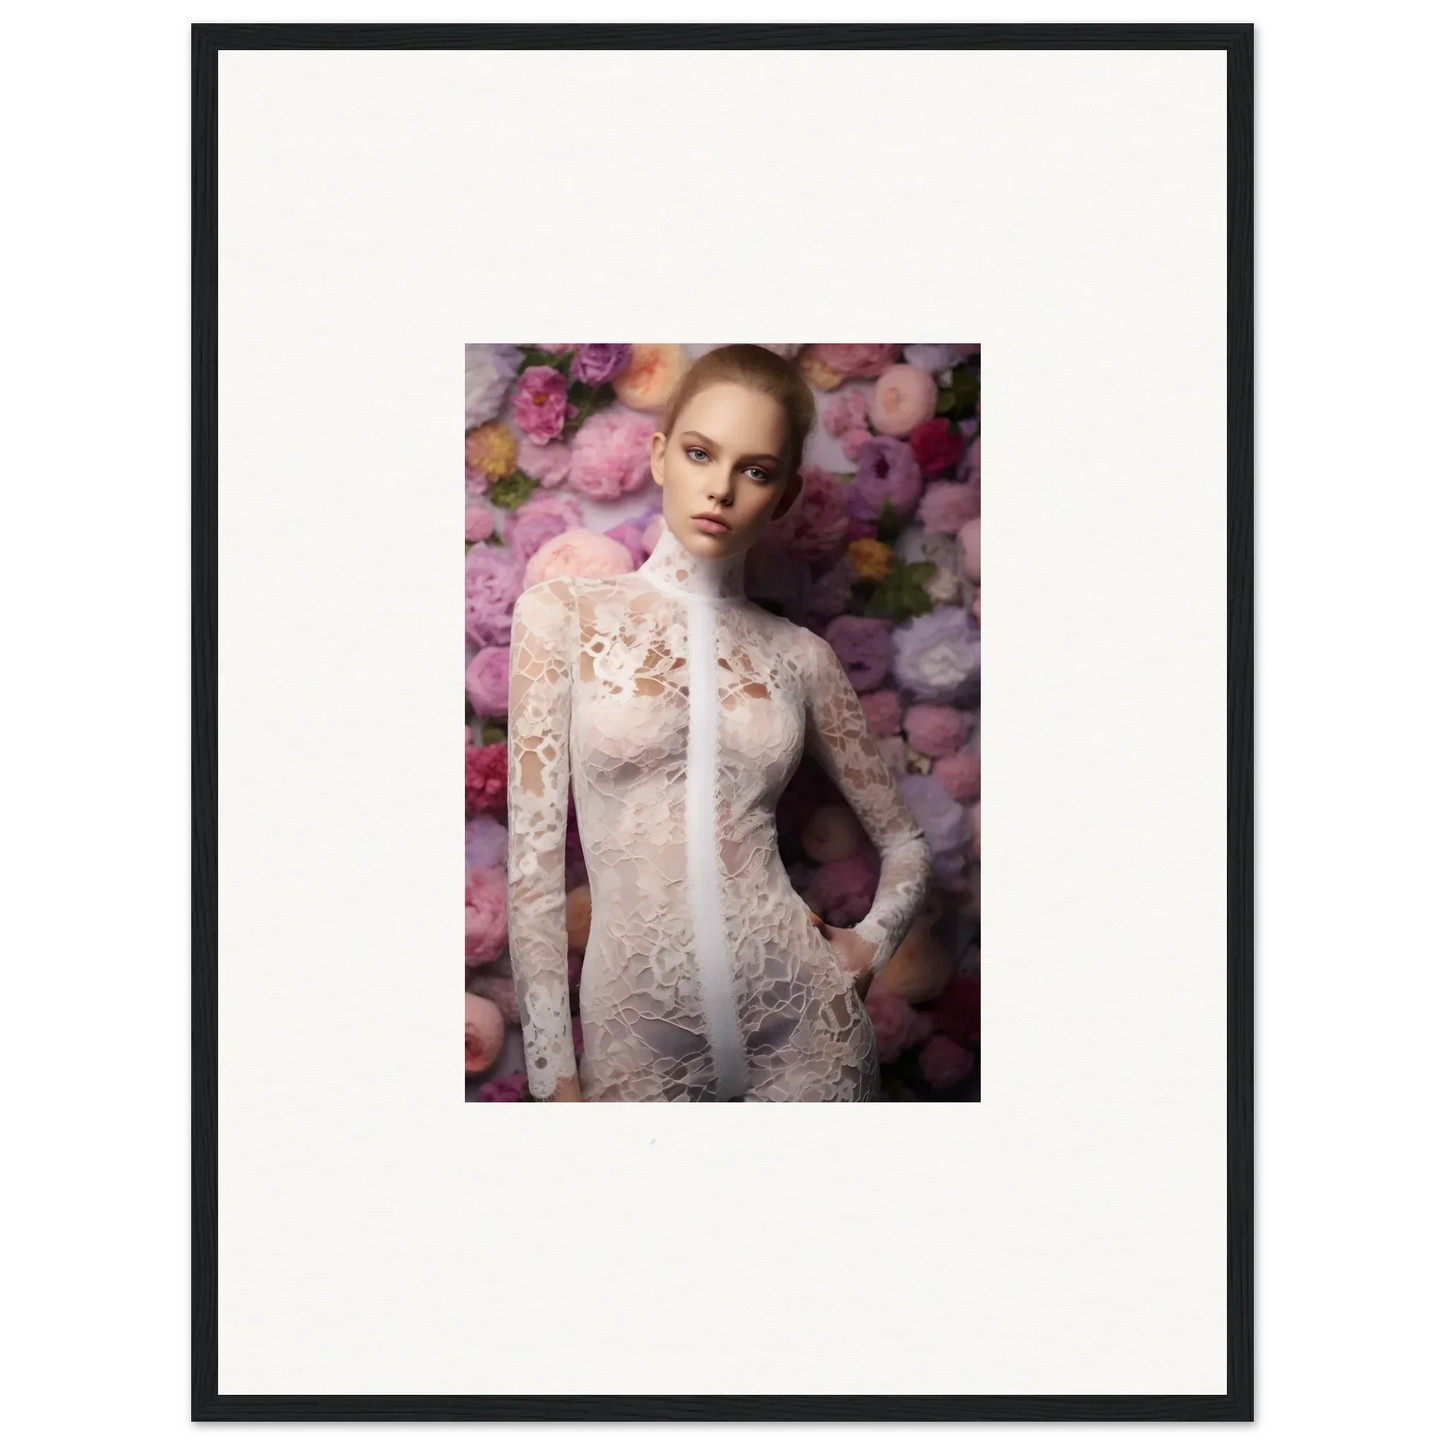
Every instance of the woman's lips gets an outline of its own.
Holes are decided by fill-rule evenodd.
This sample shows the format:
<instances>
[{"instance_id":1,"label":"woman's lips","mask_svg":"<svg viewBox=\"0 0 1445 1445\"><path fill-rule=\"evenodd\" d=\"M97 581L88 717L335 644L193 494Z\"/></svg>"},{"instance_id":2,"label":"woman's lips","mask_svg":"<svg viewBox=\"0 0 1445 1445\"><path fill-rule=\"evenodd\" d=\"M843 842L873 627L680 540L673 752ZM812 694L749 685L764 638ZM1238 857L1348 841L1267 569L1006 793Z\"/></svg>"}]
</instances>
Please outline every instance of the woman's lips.
<instances>
[{"instance_id":1,"label":"woman's lips","mask_svg":"<svg viewBox=\"0 0 1445 1445\"><path fill-rule=\"evenodd\" d=\"M727 533L730 529L727 524L719 521L705 514L696 514L692 519L699 529L714 535L722 535Z\"/></svg>"}]
</instances>

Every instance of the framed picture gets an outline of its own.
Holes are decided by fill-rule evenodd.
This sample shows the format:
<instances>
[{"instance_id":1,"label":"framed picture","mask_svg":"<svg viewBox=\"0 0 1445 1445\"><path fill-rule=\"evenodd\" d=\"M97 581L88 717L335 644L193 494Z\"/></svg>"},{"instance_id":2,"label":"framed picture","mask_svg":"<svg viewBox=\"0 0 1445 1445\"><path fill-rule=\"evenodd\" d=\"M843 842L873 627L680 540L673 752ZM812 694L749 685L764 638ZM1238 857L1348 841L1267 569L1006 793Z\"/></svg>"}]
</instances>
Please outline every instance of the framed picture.
<instances>
[{"instance_id":1,"label":"framed picture","mask_svg":"<svg viewBox=\"0 0 1445 1445\"><path fill-rule=\"evenodd\" d=\"M193 1420L1252 1420L1252 27L1248 25L193 25ZM477 1108L478 1104L623 1103L603 1110ZM990 555L989 645L982 646L981 555ZM734 1112L665 1104L778 1103Z\"/></svg>"}]
</instances>

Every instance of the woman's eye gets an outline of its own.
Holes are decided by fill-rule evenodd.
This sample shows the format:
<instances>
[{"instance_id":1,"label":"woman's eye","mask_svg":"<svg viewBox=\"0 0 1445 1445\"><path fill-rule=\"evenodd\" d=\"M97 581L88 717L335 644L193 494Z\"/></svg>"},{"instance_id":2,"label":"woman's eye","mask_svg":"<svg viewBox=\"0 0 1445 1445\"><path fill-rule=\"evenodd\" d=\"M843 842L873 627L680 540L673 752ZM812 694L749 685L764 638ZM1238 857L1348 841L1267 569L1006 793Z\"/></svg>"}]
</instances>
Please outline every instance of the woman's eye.
<instances>
[{"instance_id":1,"label":"woman's eye","mask_svg":"<svg viewBox=\"0 0 1445 1445\"><path fill-rule=\"evenodd\" d=\"M701 447L691 446L686 449L685 454L690 457L695 453L701 453L705 458L706 454Z\"/></svg>"},{"instance_id":2,"label":"woman's eye","mask_svg":"<svg viewBox=\"0 0 1445 1445\"><path fill-rule=\"evenodd\" d=\"M767 484L771 479L771 474L761 467L751 467L747 470L758 473L757 479L760 483Z\"/></svg>"}]
</instances>

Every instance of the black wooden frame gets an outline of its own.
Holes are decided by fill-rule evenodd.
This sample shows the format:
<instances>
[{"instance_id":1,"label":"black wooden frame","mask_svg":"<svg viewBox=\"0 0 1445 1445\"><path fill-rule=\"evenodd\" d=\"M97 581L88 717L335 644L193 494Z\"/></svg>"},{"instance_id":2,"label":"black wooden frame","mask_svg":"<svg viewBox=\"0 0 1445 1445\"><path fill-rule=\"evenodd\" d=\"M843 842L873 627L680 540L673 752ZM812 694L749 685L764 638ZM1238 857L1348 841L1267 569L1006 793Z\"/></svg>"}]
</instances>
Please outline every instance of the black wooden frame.
<instances>
[{"instance_id":1,"label":"black wooden frame","mask_svg":"<svg viewBox=\"0 0 1445 1445\"><path fill-rule=\"evenodd\" d=\"M197 24L192 26L192 1420L1253 1420L1253 25ZM218 1392L217 417L218 55L222 49L1215 49L1225 52L1227 70L1227 1390L1219 1395L220 1395Z\"/></svg>"}]
</instances>

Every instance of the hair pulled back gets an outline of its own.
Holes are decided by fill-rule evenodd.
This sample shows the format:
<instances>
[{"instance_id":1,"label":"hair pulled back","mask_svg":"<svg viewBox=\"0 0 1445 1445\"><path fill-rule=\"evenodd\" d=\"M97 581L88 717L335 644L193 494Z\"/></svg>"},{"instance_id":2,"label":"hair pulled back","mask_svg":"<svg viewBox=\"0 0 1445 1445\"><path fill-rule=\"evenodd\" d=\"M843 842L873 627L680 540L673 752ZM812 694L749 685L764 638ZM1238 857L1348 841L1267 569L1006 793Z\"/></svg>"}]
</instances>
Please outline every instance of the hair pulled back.
<instances>
[{"instance_id":1,"label":"hair pulled back","mask_svg":"<svg viewBox=\"0 0 1445 1445\"><path fill-rule=\"evenodd\" d=\"M797 364L760 345L741 343L720 346L700 356L686 369L669 398L659 430L670 440L678 418L689 399L708 386L720 382L731 382L766 393L777 401L785 414L789 453L784 474L790 477L800 469L807 440L817 421L817 410L812 390Z\"/></svg>"}]
</instances>

